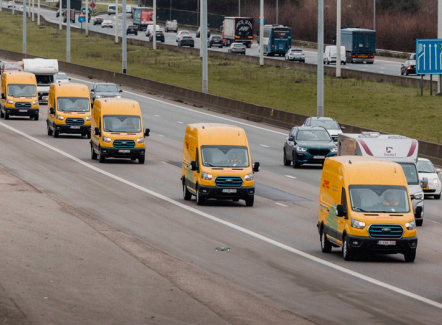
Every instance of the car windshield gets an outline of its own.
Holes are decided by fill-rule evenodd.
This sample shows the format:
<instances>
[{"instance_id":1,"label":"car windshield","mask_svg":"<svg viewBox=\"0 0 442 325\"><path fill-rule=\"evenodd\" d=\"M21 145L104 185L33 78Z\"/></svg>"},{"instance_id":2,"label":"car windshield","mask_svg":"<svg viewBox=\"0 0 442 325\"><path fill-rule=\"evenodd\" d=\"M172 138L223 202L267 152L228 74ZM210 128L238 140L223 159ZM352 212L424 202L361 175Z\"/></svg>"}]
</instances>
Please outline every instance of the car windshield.
<instances>
[{"instance_id":1,"label":"car windshield","mask_svg":"<svg viewBox=\"0 0 442 325\"><path fill-rule=\"evenodd\" d=\"M62 73L58 73L56 76L57 79L60 80L64 80L68 79L67 75Z\"/></svg>"},{"instance_id":2,"label":"car windshield","mask_svg":"<svg viewBox=\"0 0 442 325\"><path fill-rule=\"evenodd\" d=\"M410 211L409 202L409 198L407 188L402 186L380 185L351 185L349 188L350 201L352 210L357 212L398 213L406 213Z\"/></svg>"},{"instance_id":3,"label":"car windshield","mask_svg":"<svg viewBox=\"0 0 442 325\"><path fill-rule=\"evenodd\" d=\"M416 166L414 163L398 163L402 166L408 185L417 185L419 184L419 180L417 171Z\"/></svg>"},{"instance_id":4,"label":"car windshield","mask_svg":"<svg viewBox=\"0 0 442 325\"><path fill-rule=\"evenodd\" d=\"M8 96L17 97L34 97L37 95L36 86L31 84L12 84L8 85Z\"/></svg>"},{"instance_id":5,"label":"car windshield","mask_svg":"<svg viewBox=\"0 0 442 325\"><path fill-rule=\"evenodd\" d=\"M300 130L295 138L299 141L331 141L330 135L329 135L327 131L323 130L310 130L306 131L304 130Z\"/></svg>"},{"instance_id":6,"label":"car windshield","mask_svg":"<svg viewBox=\"0 0 442 325\"><path fill-rule=\"evenodd\" d=\"M183 31L179 34L182 35L190 35L190 33L186 31Z\"/></svg>"},{"instance_id":7,"label":"car windshield","mask_svg":"<svg viewBox=\"0 0 442 325\"><path fill-rule=\"evenodd\" d=\"M248 152L247 147L243 146L202 146L201 150L202 158L202 162L204 166L217 167L245 167L249 166Z\"/></svg>"},{"instance_id":8,"label":"car windshield","mask_svg":"<svg viewBox=\"0 0 442 325\"><path fill-rule=\"evenodd\" d=\"M311 126L316 127L320 126L321 127L332 130L338 130L340 129L338 124L336 121L330 120L313 120L312 118L311 125Z\"/></svg>"},{"instance_id":9,"label":"car windshield","mask_svg":"<svg viewBox=\"0 0 442 325\"><path fill-rule=\"evenodd\" d=\"M127 115L104 115L103 120L104 132L133 133L137 133L141 132L141 120L139 116Z\"/></svg>"},{"instance_id":10,"label":"car windshield","mask_svg":"<svg viewBox=\"0 0 442 325\"><path fill-rule=\"evenodd\" d=\"M435 173L435 171L433 165L430 161L423 160L419 160L417 163L418 174L419 173Z\"/></svg>"},{"instance_id":11,"label":"car windshield","mask_svg":"<svg viewBox=\"0 0 442 325\"><path fill-rule=\"evenodd\" d=\"M89 98L73 97L61 97L57 99L57 107L58 111L71 112L86 112L90 111L90 107Z\"/></svg>"},{"instance_id":12,"label":"car windshield","mask_svg":"<svg viewBox=\"0 0 442 325\"><path fill-rule=\"evenodd\" d=\"M214 40L219 40L222 38L219 36L215 36L211 38Z\"/></svg>"},{"instance_id":13,"label":"car windshield","mask_svg":"<svg viewBox=\"0 0 442 325\"><path fill-rule=\"evenodd\" d=\"M114 84L105 84L101 85L97 85L96 90L98 92L118 92L118 89L116 85Z\"/></svg>"},{"instance_id":14,"label":"car windshield","mask_svg":"<svg viewBox=\"0 0 442 325\"><path fill-rule=\"evenodd\" d=\"M291 50L291 53L300 53L303 51L301 50Z\"/></svg>"}]
</instances>

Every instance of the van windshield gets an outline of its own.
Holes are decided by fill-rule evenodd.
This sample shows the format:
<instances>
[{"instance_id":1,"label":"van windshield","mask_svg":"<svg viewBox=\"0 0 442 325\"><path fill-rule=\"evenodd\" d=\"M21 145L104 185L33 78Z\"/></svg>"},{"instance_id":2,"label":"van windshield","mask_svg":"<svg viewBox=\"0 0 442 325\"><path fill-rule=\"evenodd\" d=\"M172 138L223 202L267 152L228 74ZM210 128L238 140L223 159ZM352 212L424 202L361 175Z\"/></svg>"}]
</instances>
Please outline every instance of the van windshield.
<instances>
[{"instance_id":1,"label":"van windshield","mask_svg":"<svg viewBox=\"0 0 442 325\"><path fill-rule=\"evenodd\" d=\"M54 75L36 75L37 85L38 86L50 86L50 84L54 82Z\"/></svg>"},{"instance_id":2,"label":"van windshield","mask_svg":"<svg viewBox=\"0 0 442 325\"><path fill-rule=\"evenodd\" d=\"M131 133L137 133L141 132L141 120L139 116L127 115L105 115L103 118L103 127L105 132Z\"/></svg>"},{"instance_id":3,"label":"van windshield","mask_svg":"<svg viewBox=\"0 0 442 325\"><path fill-rule=\"evenodd\" d=\"M419 185L419 180L417 171L416 166L414 163L398 163L402 166L408 185Z\"/></svg>"},{"instance_id":4,"label":"van windshield","mask_svg":"<svg viewBox=\"0 0 442 325\"><path fill-rule=\"evenodd\" d=\"M8 91L8 96L15 97L36 97L37 95L36 86L31 84L9 84L7 89Z\"/></svg>"},{"instance_id":5,"label":"van windshield","mask_svg":"<svg viewBox=\"0 0 442 325\"><path fill-rule=\"evenodd\" d=\"M59 111L70 112L86 112L90 111L90 109L89 98L67 97L59 97L57 100L57 110Z\"/></svg>"},{"instance_id":6,"label":"van windshield","mask_svg":"<svg viewBox=\"0 0 442 325\"><path fill-rule=\"evenodd\" d=\"M218 167L245 167L249 166L248 153L247 147L243 146L218 146L213 145L209 146L201 146L202 160L203 166Z\"/></svg>"},{"instance_id":7,"label":"van windshield","mask_svg":"<svg viewBox=\"0 0 442 325\"><path fill-rule=\"evenodd\" d=\"M398 213L406 213L410 211L409 202L409 198L407 188L402 186L380 185L353 185L349 187L349 191L351 206L352 210L357 212Z\"/></svg>"}]
</instances>

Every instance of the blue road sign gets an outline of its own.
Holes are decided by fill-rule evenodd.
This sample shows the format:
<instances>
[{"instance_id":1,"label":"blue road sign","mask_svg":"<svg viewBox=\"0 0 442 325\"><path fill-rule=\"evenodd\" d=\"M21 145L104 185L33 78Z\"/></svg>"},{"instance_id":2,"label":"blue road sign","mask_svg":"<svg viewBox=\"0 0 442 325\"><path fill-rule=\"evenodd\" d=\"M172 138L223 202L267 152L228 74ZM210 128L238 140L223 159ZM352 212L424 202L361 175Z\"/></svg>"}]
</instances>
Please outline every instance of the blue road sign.
<instances>
[{"instance_id":1,"label":"blue road sign","mask_svg":"<svg viewBox=\"0 0 442 325\"><path fill-rule=\"evenodd\" d=\"M442 39L416 39L416 74L442 74Z\"/></svg>"},{"instance_id":2,"label":"blue road sign","mask_svg":"<svg viewBox=\"0 0 442 325\"><path fill-rule=\"evenodd\" d=\"M79 16L78 18L78 22L83 23L81 22L86 22L86 17L84 16Z\"/></svg>"}]
</instances>

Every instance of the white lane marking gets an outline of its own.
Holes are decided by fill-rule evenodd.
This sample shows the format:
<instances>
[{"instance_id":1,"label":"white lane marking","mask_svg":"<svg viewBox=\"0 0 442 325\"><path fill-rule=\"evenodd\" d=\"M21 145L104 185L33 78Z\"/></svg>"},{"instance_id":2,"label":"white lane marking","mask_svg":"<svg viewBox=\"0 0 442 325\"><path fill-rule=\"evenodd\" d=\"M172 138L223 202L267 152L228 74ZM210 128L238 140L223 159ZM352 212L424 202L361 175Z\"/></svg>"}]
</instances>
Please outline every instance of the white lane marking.
<instances>
[{"instance_id":1,"label":"white lane marking","mask_svg":"<svg viewBox=\"0 0 442 325\"><path fill-rule=\"evenodd\" d=\"M284 175L289 178L296 179L296 177L294 176L288 175Z\"/></svg>"},{"instance_id":2,"label":"white lane marking","mask_svg":"<svg viewBox=\"0 0 442 325\"><path fill-rule=\"evenodd\" d=\"M221 219L181 203L161 194L148 189L115 175L105 171L84 161L31 136L8 125L0 121L0 125L14 132L51 150L88 168L115 180L158 198L183 209L208 219L245 234L269 244L305 258L309 260L330 268L373 284L427 304L442 310L442 303L440 303L424 297L394 286L332 263L319 258L287 245L279 242L237 225Z\"/></svg>"},{"instance_id":3,"label":"white lane marking","mask_svg":"<svg viewBox=\"0 0 442 325\"><path fill-rule=\"evenodd\" d=\"M287 207L288 206L281 203L277 202L274 203L283 207Z\"/></svg>"},{"instance_id":4,"label":"white lane marking","mask_svg":"<svg viewBox=\"0 0 442 325\"><path fill-rule=\"evenodd\" d=\"M177 121L177 123L182 124L185 122L179 121Z\"/></svg>"},{"instance_id":5,"label":"white lane marking","mask_svg":"<svg viewBox=\"0 0 442 325\"><path fill-rule=\"evenodd\" d=\"M146 96L131 92L127 91L123 92L129 94L136 96L146 99L151 100L165 104L174 107L203 115L227 121L241 125L245 125L249 127L268 132L281 135L286 135L286 133L281 132L268 129L254 125L228 118L219 116L212 114L196 110L186 107L174 104L166 101L151 97ZM91 82L86 80L75 78L71 79L76 80L92 84L95 82Z\"/></svg>"},{"instance_id":6,"label":"white lane marking","mask_svg":"<svg viewBox=\"0 0 442 325\"><path fill-rule=\"evenodd\" d=\"M156 117L160 117L160 115L153 115Z\"/></svg>"},{"instance_id":7,"label":"white lane marking","mask_svg":"<svg viewBox=\"0 0 442 325\"><path fill-rule=\"evenodd\" d=\"M157 136L162 137L164 137L164 135L158 134L157 135Z\"/></svg>"},{"instance_id":8,"label":"white lane marking","mask_svg":"<svg viewBox=\"0 0 442 325\"><path fill-rule=\"evenodd\" d=\"M270 147L268 145L261 144L259 145L266 148Z\"/></svg>"}]
</instances>

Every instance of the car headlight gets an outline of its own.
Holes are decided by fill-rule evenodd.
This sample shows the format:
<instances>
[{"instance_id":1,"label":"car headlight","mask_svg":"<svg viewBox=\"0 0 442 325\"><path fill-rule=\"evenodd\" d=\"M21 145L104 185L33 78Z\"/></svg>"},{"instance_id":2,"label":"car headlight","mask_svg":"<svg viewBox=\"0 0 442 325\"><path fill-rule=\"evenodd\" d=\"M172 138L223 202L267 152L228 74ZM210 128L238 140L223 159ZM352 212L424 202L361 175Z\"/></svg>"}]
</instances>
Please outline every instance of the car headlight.
<instances>
[{"instance_id":1,"label":"car headlight","mask_svg":"<svg viewBox=\"0 0 442 325\"><path fill-rule=\"evenodd\" d=\"M406 223L405 226L407 230L412 230L416 228L416 224L414 219L413 221Z\"/></svg>"},{"instance_id":2,"label":"car headlight","mask_svg":"<svg viewBox=\"0 0 442 325\"><path fill-rule=\"evenodd\" d=\"M118 95L114 98L121 98L121 95Z\"/></svg>"},{"instance_id":3,"label":"car headlight","mask_svg":"<svg viewBox=\"0 0 442 325\"><path fill-rule=\"evenodd\" d=\"M32 105L38 105L39 104L38 100L33 102L32 101Z\"/></svg>"},{"instance_id":4,"label":"car headlight","mask_svg":"<svg viewBox=\"0 0 442 325\"><path fill-rule=\"evenodd\" d=\"M250 181L254 179L254 175L255 174L251 173L247 175L246 174L244 178L245 180L246 181Z\"/></svg>"},{"instance_id":5,"label":"car headlight","mask_svg":"<svg viewBox=\"0 0 442 325\"><path fill-rule=\"evenodd\" d=\"M439 179L438 178L434 178L433 182L437 185L435 186L439 186Z\"/></svg>"},{"instance_id":6,"label":"car headlight","mask_svg":"<svg viewBox=\"0 0 442 325\"><path fill-rule=\"evenodd\" d=\"M366 224L364 223L366 222L362 222L353 218L351 218L351 227L359 229L364 229Z\"/></svg>"},{"instance_id":7,"label":"car headlight","mask_svg":"<svg viewBox=\"0 0 442 325\"><path fill-rule=\"evenodd\" d=\"M422 192L417 192L419 193L412 194L411 197L413 199L419 200L423 199L424 195L424 193Z\"/></svg>"},{"instance_id":8,"label":"car headlight","mask_svg":"<svg viewBox=\"0 0 442 325\"><path fill-rule=\"evenodd\" d=\"M7 100L7 104L13 104L13 101L11 100Z\"/></svg>"},{"instance_id":9,"label":"car headlight","mask_svg":"<svg viewBox=\"0 0 442 325\"><path fill-rule=\"evenodd\" d=\"M202 173L201 175L202 179L207 180L212 180L213 176L213 175L203 172Z\"/></svg>"},{"instance_id":10,"label":"car headlight","mask_svg":"<svg viewBox=\"0 0 442 325\"><path fill-rule=\"evenodd\" d=\"M144 137L143 138L139 138L137 139L137 143L144 143L145 142Z\"/></svg>"},{"instance_id":11,"label":"car headlight","mask_svg":"<svg viewBox=\"0 0 442 325\"><path fill-rule=\"evenodd\" d=\"M107 143L110 143L111 142L111 138L109 138L105 136L103 136L103 141Z\"/></svg>"},{"instance_id":12,"label":"car headlight","mask_svg":"<svg viewBox=\"0 0 442 325\"><path fill-rule=\"evenodd\" d=\"M306 152L307 150L307 149L302 147L298 147L295 149L299 152Z\"/></svg>"},{"instance_id":13,"label":"car headlight","mask_svg":"<svg viewBox=\"0 0 442 325\"><path fill-rule=\"evenodd\" d=\"M87 116L86 119L86 121L91 121L92 117L91 116Z\"/></svg>"},{"instance_id":14,"label":"car headlight","mask_svg":"<svg viewBox=\"0 0 442 325\"><path fill-rule=\"evenodd\" d=\"M96 95L95 98L101 98L103 96L99 95Z\"/></svg>"},{"instance_id":15,"label":"car headlight","mask_svg":"<svg viewBox=\"0 0 442 325\"><path fill-rule=\"evenodd\" d=\"M333 153L335 153L339 150L336 148L335 148L331 149L332 154Z\"/></svg>"},{"instance_id":16,"label":"car headlight","mask_svg":"<svg viewBox=\"0 0 442 325\"><path fill-rule=\"evenodd\" d=\"M64 120L64 117L59 115L58 115L55 117L59 120Z\"/></svg>"}]
</instances>

